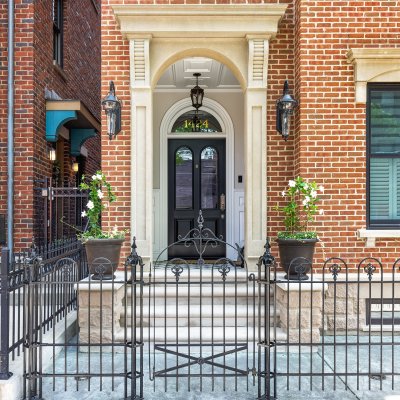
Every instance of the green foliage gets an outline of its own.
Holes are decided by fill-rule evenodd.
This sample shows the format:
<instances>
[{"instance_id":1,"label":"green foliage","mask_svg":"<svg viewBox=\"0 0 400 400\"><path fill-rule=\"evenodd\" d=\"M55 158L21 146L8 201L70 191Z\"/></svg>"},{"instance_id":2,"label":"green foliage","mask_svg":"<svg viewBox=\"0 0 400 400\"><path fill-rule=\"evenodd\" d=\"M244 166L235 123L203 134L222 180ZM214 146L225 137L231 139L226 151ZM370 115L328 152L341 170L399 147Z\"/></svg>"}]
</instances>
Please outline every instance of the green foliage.
<instances>
[{"instance_id":1,"label":"green foliage","mask_svg":"<svg viewBox=\"0 0 400 400\"><path fill-rule=\"evenodd\" d=\"M293 239L309 239L317 237L317 233L313 231L308 231L309 224L313 222L314 218L317 213L322 214L322 210L319 210L317 204L319 200L318 193L323 192L324 188L321 186L318 187L316 181L308 182L299 176L293 180L289 181L287 190L282 192L282 196L288 199L286 206L280 207L279 206L275 207L276 210L284 214L284 223L286 231L278 233L278 238Z\"/></svg>"},{"instance_id":2,"label":"green foliage","mask_svg":"<svg viewBox=\"0 0 400 400\"><path fill-rule=\"evenodd\" d=\"M110 204L116 200L116 197L112 190L111 186L107 181L105 176L101 171L97 171L96 174L91 177L91 181L88 183L84 182L86 177L82 176L82 182L80 185L80 190L88 190L89 194L89 200L86 206L86 210L82 212L82 217L88 217L88 229L78 235L81 240L107 238L124 238L127 231L119 231L115 229L109 232L102 231L100 222L101 212L107 208Z\"/></svg>"},{"instance_id":3,"label":"green foliage","mask_svg":"<svg viewBox=\"0 0 400 400\"><path fill-rule=\"evenodd\" d=\"M278 238L281 239L294 239L298 240L311 239L317 238L317 232L311 231L309 232L296 232L292 233L288 232L279 232L278 234Z\"/></svg>"}]
</instances>

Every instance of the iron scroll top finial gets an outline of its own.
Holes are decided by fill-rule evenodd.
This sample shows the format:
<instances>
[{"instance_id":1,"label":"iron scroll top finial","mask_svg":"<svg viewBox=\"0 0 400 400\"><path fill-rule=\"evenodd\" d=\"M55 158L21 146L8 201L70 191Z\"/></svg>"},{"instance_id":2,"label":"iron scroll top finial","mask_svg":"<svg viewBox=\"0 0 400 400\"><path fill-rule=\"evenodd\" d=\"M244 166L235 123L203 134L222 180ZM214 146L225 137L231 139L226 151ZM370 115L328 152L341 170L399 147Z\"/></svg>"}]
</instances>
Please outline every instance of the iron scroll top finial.
<instances>
[{"instance_id":1,"label":"iron scroll top finial","mask_svg":"<svg viewBox=\"0 0 400 400\"><path fill-rule=\"evenodd\" d=\"M201 230L203 228L204 224L204 216L203 218L202 210L199 210L199 215L197 220L198 226L199 229Z\"/></svg>"}]
</instances>

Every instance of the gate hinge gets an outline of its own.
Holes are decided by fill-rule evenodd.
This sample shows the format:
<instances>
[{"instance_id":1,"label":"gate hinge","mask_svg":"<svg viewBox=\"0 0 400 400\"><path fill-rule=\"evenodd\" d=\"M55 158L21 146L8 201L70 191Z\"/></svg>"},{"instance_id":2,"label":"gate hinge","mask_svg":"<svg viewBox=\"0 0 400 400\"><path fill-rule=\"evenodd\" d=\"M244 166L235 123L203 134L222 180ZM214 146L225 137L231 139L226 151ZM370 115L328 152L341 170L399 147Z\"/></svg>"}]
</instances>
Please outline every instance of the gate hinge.
<instances>
[{"instance_id":1,"label":"gate hinge","mask_svg":"<svg viewBox=\"0 0 400 400\"><path fill-rule=\"evenodd\" d=\"M40 378L42 374L40 372L37 371L33 372L26 373L22 376L26 377L24 378L28 380L36 379Z\"/></svg>"}]
</instances>

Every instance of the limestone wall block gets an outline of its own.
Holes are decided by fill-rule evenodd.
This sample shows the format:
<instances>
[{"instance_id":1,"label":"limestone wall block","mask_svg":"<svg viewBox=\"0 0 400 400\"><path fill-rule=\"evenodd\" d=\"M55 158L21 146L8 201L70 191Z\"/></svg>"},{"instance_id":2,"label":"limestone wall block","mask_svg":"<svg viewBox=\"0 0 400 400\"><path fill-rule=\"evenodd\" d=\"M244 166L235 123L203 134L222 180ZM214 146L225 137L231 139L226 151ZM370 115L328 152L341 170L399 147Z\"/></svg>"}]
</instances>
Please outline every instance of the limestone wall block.
<instances>
[{"instance_id":1,"label":"limestone wall block","mask_svg":"<svg viewBox=\"0 0 400 400\"><path fill-rule=\"evenodd\" d=\"M88 328L84 328L80 327L79 338L80 343L84 344L91 343L95 344L104 343L111 343L113 340L112 329L103 329L92 327L90 329L90 333Z\"/></svg>"},{"instance_id":2,"label":"limestone wall block","mask_svg":"<svg viewBox=\"0 0 400 400\"><path fill-rule=\"evenodd\" d=\"M311 308L303 309L301 311L293 309L289 309L285 308L280 310L280 315L281 327L284 328L290 327L291 328L298 328L300 324L301 328L312 328L310 327L319 328L321 325L321 312L319 308L313 308L311 317Z\"/></svg>"},{"instance_id":3,"label":"limestone wall block","mask_svg":"<svg viewBox=\"0 0 400 400\"><path fill-rule=\"evenodd\" d=\"M327 329L332 331L336 328L336 331L346 331L346 320L347 322L347 330L355 330L362 327L364 323L364 322L361 317L359 321L359 327L357 324L357 316L352 315L354 316L336 316L336 319L332 316L327 316L327 322L326 327Z\"/></svg>"},{"instance_id":4,"label":"limestone wall block","mask_svg":"<svg viewBox=\"0 0 400 400\"><path fill-rule=\"evenodd\" d=\"M88 326L95 327L100 327L101 324L105 328L113 326L120 326L120 310L114 309L114 314L110 308L104 309L94 308L90 309L90 310L90 314L86 311L81 309L79 313L79 326L84 327Z\"/></svg>"},{"instance_id":5,"label":"limestone wall block","mask_svg":"<svg viewBox=\"0 0 400 400\"><path fill-rule=\"evenodd\" d=\"M300 343L298 342L305 343L319 343L320 341L320 333L319 329L288 329L290 330L285 330L285 333L289 333L288 334L289 343Z\"/></svg>"},{"instance_id":6,"label":"limestone wall block","mask_svg":"<svg viewBox=\"0 0 400 400\"><path fill-rule=\"evenodd\" d=\"M334 284L335 283L329 283L328 285L328 289L326 293L327 298L328 297L333 298L336 293L336 297L337 298L356 298L357 296L357 284L350 283L348 284L342 283L341 284L339 280L338 283ZM335 285L336 287L336 292L335 291Z\"/></svg>"},{"instance_id":7,"label":"limestone wall block","mask_svg":"<svg viewBox=\"0 0 400 400\"><path fill-rule=\"evenodd\" d=\"M299 291L284 291L277 286L277 302L278 302L286 307L289 303L289 308L293 308L298 309L301 303L301 308L313 306L314 307L321 307L322 303L322 296L321 292Z\"/></svg>"},{"instance_id":8,"label":"limestone wall block","mask_svg":"<svg viewBox=\"0 0 400 400\"><path fill-rule=\"evenodd\" d=\"M353 304L353 300L351 299L347 300L344 298L336 298L336 302L334 298L326 298L324 301L323 309L324 307L324 313L329 315L334 313L339 314L352 314L354 313ZM346 305L347 303L347 307L346 309Z\"/></svg>"}]
</instances>

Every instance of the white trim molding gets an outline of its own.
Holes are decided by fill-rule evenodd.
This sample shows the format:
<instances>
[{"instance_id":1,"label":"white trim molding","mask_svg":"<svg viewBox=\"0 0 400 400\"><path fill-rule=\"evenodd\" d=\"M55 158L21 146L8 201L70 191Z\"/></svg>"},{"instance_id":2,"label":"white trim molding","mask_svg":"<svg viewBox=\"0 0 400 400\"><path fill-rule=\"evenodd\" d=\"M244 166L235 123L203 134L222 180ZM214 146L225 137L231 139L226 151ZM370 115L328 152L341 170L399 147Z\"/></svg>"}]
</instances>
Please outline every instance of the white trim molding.
<instances>
[{"instance_id":1,"label":"white trim molding","mask_svg":"<svg viewBox=\"0 0 400 400\"><path fill-rule=\"evenodd\" d=\"M223 106L216 101L209 98L204 98L203 103L202 110L211 114L217 119L221 126L223 132L210 134L200 133L175 133L171 132L174 123L179 116L188 111L192 111L193 107L190 98L185 98L176 103L165 113L160 126L160 204L160 211L155 213L160 217L162 230L159 234L160 243L158 247L162 249L166 248L168 244L168 170L167 166L168 146L168 139L196 139L215 138L225 139L226 143L226 205L227 209L226 218L226 241L231 245L235 239L234 236L234 226L233 222L235 218L234 203L234 126L230 116ZM233 257L233 254L227 254L228 257Z\"/></svg>"},{"instance_id":2,"label":"white trim molding","mask_svg":"<svg viewBox=\"0 0 400 400\"><path fill-rule=\"evenodd\" d=\"M366 228L357 230L357 238L365 240L365 247L370 248L376 247L376 239L400 239L400 230L387 230L381 229L383 230L365 229Z\"/></svg>"},{"instance_id":3,"label":"white trim molding","mask_svg":"<svg viewBox=\"0 0 400 400\"><path fill-rule=\"evenodd\" d=\"M137 243L146 264L152 257L152 248L154 232L152 203L153 197L153 132L152 119L153 111L152 96L159 79L167 68L178 60L188 57L206 57L214 59L226 65L239 81L245 97L244 117L245 159L245 256L249 265L254 265L262 252L267 229L266 222L266 88L267 79L269 40L276 36L279 22L286 12L287 4L266 4L180 5L176 4L162 5L130 4L112 6L113 10L123 36L130 41L131 89L131 158L131 201L132 205L131 232L138 238ZM201 20L201 24L192 22Z\"/></svg>"},{"instance_id":4,"label":"white trim molding","mask_svg":"<svg viewBox=\"0 0 400 400\"><path fill-rule=\"evenodd\" d=\"M151 32L154 37L165 37L178 38L183 36L187 38L210 37L214 38L223 37L244 37L248 35L268 35L272 37L276 35L278 23L286 11L287 4L212 4L190 5L185 4L155 5L135 5L116 5L112 7L123 34L127 37L141 35ZM193 21L201 21L201 23L193 23Z\"/></svg>"},{"instance_id":5,"label":"white trim molding","mask_svg":"<svg viewBox=\"0 0 400 400\"><path fill-rule=\"evenodd\" d=\"M354 75L356 95L356 103L366 103L367 92L366 87L368 82L400 82L400 48L356 48L348 50L347 57L348 62L354 65Z\"/></svg>"}]
</instances>

